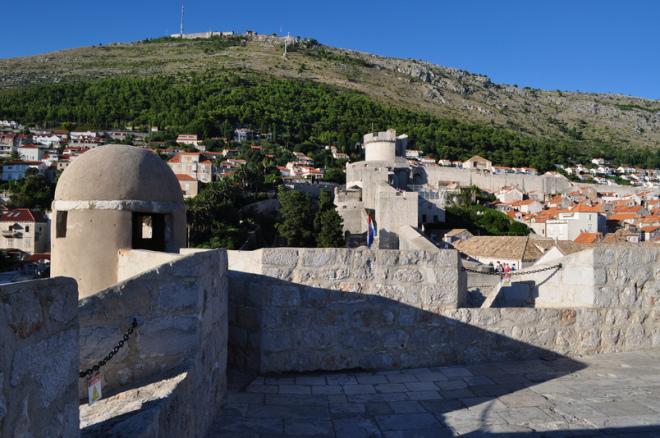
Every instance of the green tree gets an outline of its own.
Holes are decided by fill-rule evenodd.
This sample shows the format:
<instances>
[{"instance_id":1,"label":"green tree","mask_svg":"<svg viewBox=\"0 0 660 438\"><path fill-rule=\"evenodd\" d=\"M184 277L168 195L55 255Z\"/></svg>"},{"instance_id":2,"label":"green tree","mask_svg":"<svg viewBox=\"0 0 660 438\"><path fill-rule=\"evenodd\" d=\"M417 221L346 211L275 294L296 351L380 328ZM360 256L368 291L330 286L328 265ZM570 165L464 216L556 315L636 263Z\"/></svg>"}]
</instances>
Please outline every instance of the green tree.
<instances>
[{"instance_id":1,"label":"green tree","mask_svg":"<svg viewBox=\"0 0 660 438\"><path fill-rule=\"evenodd\" d=\"M321 189L318 201L319 209L314 220L314 226L316 233L316 238L317 246L325 248L336 247L345 247L345 241L343 235L343 220L336 210L331 192L325 189Z\"/></svg>"},{"instance_id":2,"label":"green tree","mask_svg":"<svg viewBox=\"0 0 660 438\"><path fill-rule=\"evenodd\" d=\"M287 246L292 247L314 247L313 217L311 202L308 196L298 191L287 191L284 186L280 186L279 191L279 199L281 204L280 213L284 221L276 226L279 235L286 239Z\"/></svg>"}]
</instances>

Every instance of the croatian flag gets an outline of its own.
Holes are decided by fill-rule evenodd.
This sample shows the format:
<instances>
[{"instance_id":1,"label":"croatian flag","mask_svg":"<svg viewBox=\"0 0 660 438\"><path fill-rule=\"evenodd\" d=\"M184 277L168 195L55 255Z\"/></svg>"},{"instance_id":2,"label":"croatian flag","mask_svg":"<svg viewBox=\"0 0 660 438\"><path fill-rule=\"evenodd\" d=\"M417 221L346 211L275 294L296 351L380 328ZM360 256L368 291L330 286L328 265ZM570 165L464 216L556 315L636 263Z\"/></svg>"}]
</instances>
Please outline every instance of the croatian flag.
<instances>
[{"instance_id":1,"label":"croatian flag","mask_svg":"<svg viewBox=\"0 0 660 438\"><path fill-rule=\"evenodd\" d=\"M368 217L367 242L368 249L372 245L374 238L376 234L376 230L373 222L370 215Z\"/></svg>"}]
</instances>

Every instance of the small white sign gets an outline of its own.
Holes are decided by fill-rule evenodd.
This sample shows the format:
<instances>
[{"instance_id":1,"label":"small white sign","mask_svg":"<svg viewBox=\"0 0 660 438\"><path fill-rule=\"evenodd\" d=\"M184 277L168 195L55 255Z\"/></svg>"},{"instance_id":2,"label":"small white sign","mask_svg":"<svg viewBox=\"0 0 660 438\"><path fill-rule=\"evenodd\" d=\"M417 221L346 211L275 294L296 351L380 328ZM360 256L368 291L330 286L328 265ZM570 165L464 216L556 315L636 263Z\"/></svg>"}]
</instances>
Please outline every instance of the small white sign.
<instances>
[{"instance_id":1,"label":"small white sign","mask_svg":"<svg viewBox=\"0 0 660 438\"><path fill-rule=\"evenodd\" d=\"M101 399L102 395L101 388L101 378L100 371L98 371L88 378L88 392L89 404L90 406L97 401Z\"/></svg>"},{"instance_id":2,"label":"small white sign","mask_svg":"<svg viewBox=\"0 0 660 438\"><path fill-rule=\"evenodd\" d=\"M502 287L511 287L511 276L509 275L502 275L501 277Z\"/></svg>"}]
</instances>

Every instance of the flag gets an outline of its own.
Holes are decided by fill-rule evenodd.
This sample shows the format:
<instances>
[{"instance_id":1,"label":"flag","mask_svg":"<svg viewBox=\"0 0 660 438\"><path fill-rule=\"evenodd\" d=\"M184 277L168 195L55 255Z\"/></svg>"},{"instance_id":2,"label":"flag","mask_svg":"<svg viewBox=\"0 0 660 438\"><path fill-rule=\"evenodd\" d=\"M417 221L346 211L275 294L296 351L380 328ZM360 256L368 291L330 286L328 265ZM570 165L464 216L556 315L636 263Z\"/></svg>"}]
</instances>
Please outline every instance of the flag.
<instances>
[{"instance_id":1,"label":"flag","mask_svg":"<svg viewBox=\"0 0 660 438\"><path fill-rule=\"evenodd\" d=\"M367 245L369 249L372 244L376 234L376 230L373 222L370 215L368 217L367 238Z\"/></svg>"}]
</instances>

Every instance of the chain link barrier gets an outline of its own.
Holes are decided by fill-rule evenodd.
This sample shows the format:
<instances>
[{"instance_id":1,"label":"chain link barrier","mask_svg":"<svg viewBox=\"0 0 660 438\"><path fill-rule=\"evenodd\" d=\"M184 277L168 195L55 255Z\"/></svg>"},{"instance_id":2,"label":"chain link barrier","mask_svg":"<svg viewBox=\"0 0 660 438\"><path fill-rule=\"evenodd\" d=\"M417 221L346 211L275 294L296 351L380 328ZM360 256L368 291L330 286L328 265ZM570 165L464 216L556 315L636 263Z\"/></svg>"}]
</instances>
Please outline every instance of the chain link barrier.
<instances>
[{"instance_id":1,"label":"chain link barrier","mask_svg":"<svg viewBox=\"0 0 660 438\"><path fill-rule=\"evenodd\" d=\"M133 318L133 321L130 327L124 334L122 338L116 345L108 354L106 357L91 368L80 372L79 375L80 378L85 378L90 376L100 369L103 366L115 355L128 339L138 325L137 320Z\"/></svg>"},{"instance_id":2,"label":"chain link barrier","mask_svg":"<svg viewBox=\"0 0 660 438\"><path fill-rule=\"evenodd\" d=\"M525 275L530 274L552 270L556 269L560 269L564 266L560 263L559 264L552 266L531 271L520 271L500 272L496 271L488 272L484 272L468 268L462 267L462 271L466 271L468 272L486 275L495 275L499 276L508 275L512 276L517 275Z\"/></svg>"}]
</instances>

